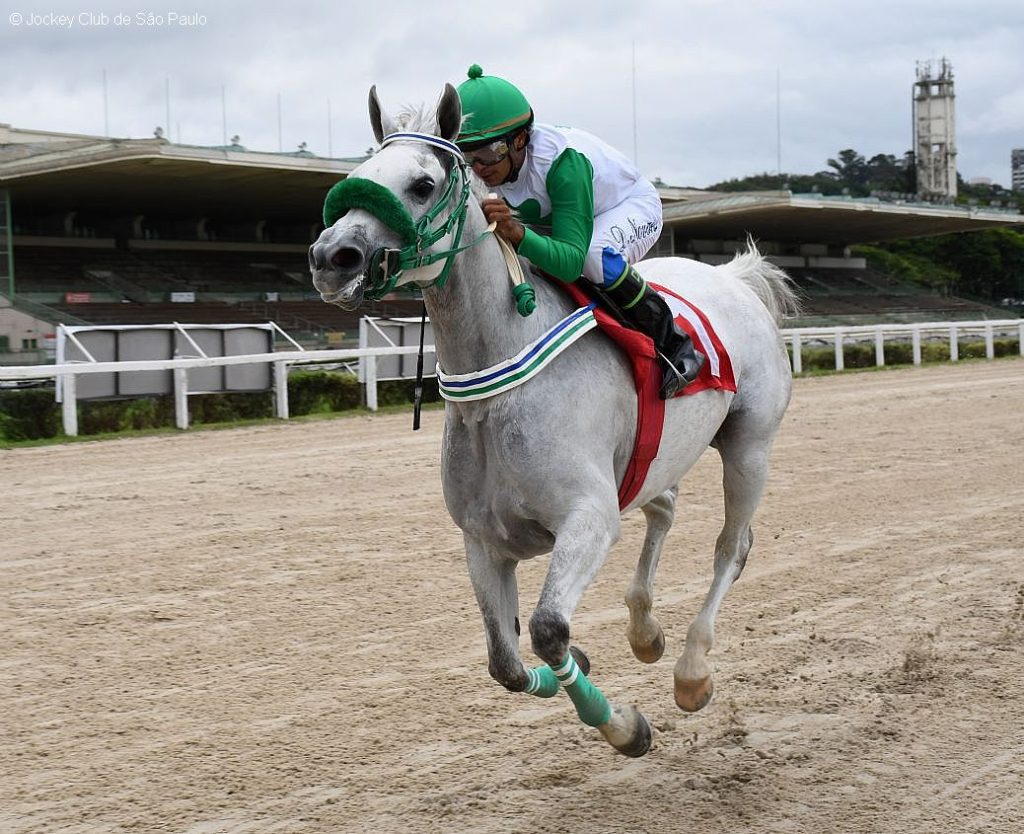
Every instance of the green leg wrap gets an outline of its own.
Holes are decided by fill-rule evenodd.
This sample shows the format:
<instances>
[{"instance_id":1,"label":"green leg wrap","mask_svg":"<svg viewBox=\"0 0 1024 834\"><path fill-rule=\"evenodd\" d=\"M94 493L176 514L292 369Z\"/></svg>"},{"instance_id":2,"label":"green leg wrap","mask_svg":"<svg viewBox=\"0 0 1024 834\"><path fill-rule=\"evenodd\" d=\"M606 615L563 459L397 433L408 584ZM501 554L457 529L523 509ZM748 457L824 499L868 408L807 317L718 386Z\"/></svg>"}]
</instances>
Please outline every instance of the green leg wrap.
<instances>
[{"instance_id":1,"label":"green leg wrap","mask_svg":"<svg viewBox=\"0 0 1024 834\"><path fill-rule=\"evenodd\" d=\"M553 670L554 675L566 691L573 703L581 721L589 726L595 727L607 723L611 716L611 707L602 692L583 674L571 654L567 654L561 665Z\"/></svg>"},{"instance_id":2,"label":"green leg wrap","mask_svg":"<svg viewBox=\"0 0 1024 834\"><path fill-rule=\"evenodd\" d=\"M527 670L528 676L528 682L525 692L543 698L555 697L560 690L560 682L550 667L545 665Z\"/></svg>"}]
</instances>

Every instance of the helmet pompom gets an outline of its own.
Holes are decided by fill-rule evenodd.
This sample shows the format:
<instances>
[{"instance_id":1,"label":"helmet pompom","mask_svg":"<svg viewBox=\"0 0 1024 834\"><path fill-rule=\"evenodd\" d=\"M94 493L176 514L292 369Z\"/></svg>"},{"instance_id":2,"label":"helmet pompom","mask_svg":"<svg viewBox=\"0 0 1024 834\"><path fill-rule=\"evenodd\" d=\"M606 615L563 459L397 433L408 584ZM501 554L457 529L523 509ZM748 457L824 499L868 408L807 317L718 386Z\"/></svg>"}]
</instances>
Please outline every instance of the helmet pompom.
<instances>
[{"instance_id":1,"label":"helmet pompom","mask_svg":"<svg viewBox=\"0 0 1024 834\"><path fill-rule=\"evenodd\" d=\"M467 74L468 78L473 79L479 78L483 76L483 71L479 64L474 64L469 67Z\"/></svg>"}]
</instances>

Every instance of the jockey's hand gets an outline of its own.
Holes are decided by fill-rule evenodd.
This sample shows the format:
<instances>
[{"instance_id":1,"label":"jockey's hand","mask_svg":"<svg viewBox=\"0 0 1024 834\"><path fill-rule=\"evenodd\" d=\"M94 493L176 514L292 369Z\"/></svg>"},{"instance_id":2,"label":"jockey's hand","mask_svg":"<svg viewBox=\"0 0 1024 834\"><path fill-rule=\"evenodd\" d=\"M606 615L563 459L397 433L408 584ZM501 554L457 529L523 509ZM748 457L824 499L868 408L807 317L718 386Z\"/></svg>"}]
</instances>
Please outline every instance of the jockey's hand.
<instances>
[{"instance_id":1,"label":"jockey's hand","mask_svg":"<svg viewBox=\"0 0 1024 834\"><path fill-rule=\"evenodd\" d=\"M525 227L515 218L509 205L503 200L495 196L490 196L481 202L481 207L488 223L496 223L495 233L517 248L523 239L525 232Z\"/></svg>"}]
</instances>

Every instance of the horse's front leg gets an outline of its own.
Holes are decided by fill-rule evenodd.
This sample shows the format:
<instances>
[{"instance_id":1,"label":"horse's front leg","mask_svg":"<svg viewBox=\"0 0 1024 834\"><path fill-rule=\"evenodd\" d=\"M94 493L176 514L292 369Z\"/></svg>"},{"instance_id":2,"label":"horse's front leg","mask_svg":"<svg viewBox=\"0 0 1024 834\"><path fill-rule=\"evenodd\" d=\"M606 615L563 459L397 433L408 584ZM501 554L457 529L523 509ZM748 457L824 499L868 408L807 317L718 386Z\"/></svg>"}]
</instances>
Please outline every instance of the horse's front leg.
<instances>
[{"instance_id":1,"label":"horse's front leg","mask_svg":"<svg viewBox=\"0 0 1024 834\"><path fill-rule=\"evenodd\" d=\"M521 661L518 645L520 626L518 616L518 587L515 573L518 561L466 533L464 539L469 573L484 624L489 658L488 667L489 674L510 691L519 692L527 690L531 681L531 675ZM553 696L558 690L557 681L551 689L545 695Z\"/></svg>"},{"instance_id":2,"label":"horse's front leg","mask_svg":"<svg viewBox=\"0 0 1024 834\"><path fill-rule=\"evenodd\" d=\"M568 694L583 722L598 729L610 744L625 755L635 757L644 755L651 745L651 730L644 716L633 707L619 707L609 703L603 694L589 679L570 650L570 622L573 612L619 534L619 518L617 506L612 502L606 510L594 509L579 512L558 529L548 572L538 605L529 623L533 649ZM535 675L543 670L530 670Z\"/></svg>"}]
</instances>

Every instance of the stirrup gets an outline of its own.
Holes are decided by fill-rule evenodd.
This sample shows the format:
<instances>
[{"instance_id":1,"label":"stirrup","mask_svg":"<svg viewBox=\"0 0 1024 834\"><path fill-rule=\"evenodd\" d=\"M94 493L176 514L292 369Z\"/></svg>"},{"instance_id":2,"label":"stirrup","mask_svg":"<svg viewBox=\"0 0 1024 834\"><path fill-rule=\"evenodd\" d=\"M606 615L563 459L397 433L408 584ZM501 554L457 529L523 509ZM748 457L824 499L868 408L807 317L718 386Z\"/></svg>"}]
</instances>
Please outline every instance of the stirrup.
<instances>
[{"instance_id":1,"label":"stirrup","mask_svg":"<svg viewBox=\"0 0 1024 834\"><path fill-rule=\"evenodd\" d=\"M662 380L659 392L660 399L669 400L686 387L693 380L688 378L661 352L657 351L662 369Z\"/></svg>"},{"instance_id":2,"label":"stirrup","mask_svg":"<svg viewBox=\"0 0 1024 834\"><path fill-rule=\"evenodd\" d=\"M689 374L679 370L673 362L669 360L667 356L659 350L655 350L661 362L663 372L659 395L664 400L670 399L690 384L698 377L706 358L702 352L693 347L693 352L696 366L690 370Z\"/></svg>"}]
</instances>

